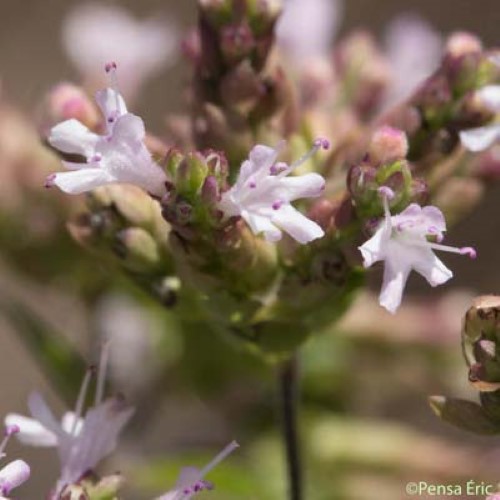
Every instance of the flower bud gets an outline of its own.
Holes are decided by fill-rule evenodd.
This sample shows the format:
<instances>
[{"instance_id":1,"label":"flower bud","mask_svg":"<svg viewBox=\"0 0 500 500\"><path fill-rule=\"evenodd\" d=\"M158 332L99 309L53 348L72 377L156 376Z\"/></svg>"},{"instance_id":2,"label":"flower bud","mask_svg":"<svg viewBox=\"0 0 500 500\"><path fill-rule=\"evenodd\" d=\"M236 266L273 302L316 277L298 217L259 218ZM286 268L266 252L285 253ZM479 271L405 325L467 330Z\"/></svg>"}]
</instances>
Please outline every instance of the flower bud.
<instances>
[{"instance_id":1,"label":"flower bud","mask_svg":"<svg viewBox=\"0 0 500 500\"><path fill-rule=\"evenodd\" d=\"M71 119L76 119L89 128L93 129L98 125L100 120L98 112L94 104L82 88L70 83L60 83L49 92L48 99L48 108L50 120L52 124Z\"/></svg>"},{"instance_id":2,"label":"flower bud","mask_svg":"<svg viewBox=\"0 0 500 500\"><path fill-rule=\"evenodd\" d=\"M220 197L219 188L217 180L214 176L208 176L205 180L202 186L201 191L201 197L204 203L211 205L215 205Z\"/></svg>"},{"instance_id":3,"label":"flower bud","mask_svg":"<svg viewBox=\"0 0 500 500\"><path fill-rule=\"evenodd\" d=\"M248 19L253 32L258 36L264 33L269 32L274 25L282 11L283 7L283 0L246 0Z\"/></svg>"},{"instance_id":4,"label":"flower bud","mask_svg":"<svg viewBox=\"0 0 500 500\"><path fill-rule=\"evenodd\" d=\"M175 173L174 182L177 193L182 196L190 199L198 193L208 173L208 167L205 157L200 153L194 152L185 155L183 160L179 164Z\"/></svg>"},{"instance_id":5,"label":"flower bud","mask_svg":"<svg viewBox=\"0 0 500 500\"><path fill-rule=\"evenodd\" d=\"M235 105L243 102L254 101L262 95L265 91L264 85L248 60L244 60L223 77L220 84L222 101L228 105Z\"/></svg>"},{"instance_id":6,"label":"flower bud","mask_svg":"<svg viewBox=\"0 0 500 500\"><path fill-rule=\"evenodd\" d=\"M160 263L160 257L158 245L150 234L141 228L134 227L120 231L116 236L115 250L119 257L121 257L126 268L131 271L143 274L151 272L156 270Z\"/></svg>"},{"instance_id":7,"label":"flower bud","mask_svg":"<svg viewBox=\"0 0 500 500\"><path fill-rule=\"evenodd\" d=\"M220 47L225 61L230 64L234 64L250 55L255 46L255 40L252 32L247 24L223 26L220 37Z\"/></svg>"},{"instance_id":8,"label":"flower bud","mask_svg":"<svg viewBox=\"0 0 500 500\"><path fill-rule=\"evenodd\" d=\"M344 84L343 92L360 115L368 115L377 107L390 80L390 69L387 61L372 37L367 32L359 31L350 35L340 43L335 54L335 63L337 72Z\"/></svg>"},{"instance_id":9,"label":"flower bud","mask_svg":"<svg viewBox=\"0 0 500 500\"><path fill-rule=\"evenodd\" d=\"M231 19L233 4L232 0L198 0L198 4L200 11L210 22L214 26L220 26L226 23Z\"/></svg>"},{"instance_id":10,"label":"flower bud","mask_svg":"<svg viewBox=\"0 0 500 500\"><path fill-rule=\"evenodd\" d=\"M398 160L404 159L408 153L408 141L406 135L403 131L388 126L384 126L377 129L373 135L368 150L369 157L371 163L380 165L385 164L392 163Z\"/></svg>"},{"instance_id":11,"label":"flower bud","mask_svg":"<svg viewBox=\"0 0 500 500\"><path fill-rule=\"evenodd\" d=\"M465 32L456 32L451 34L446 43L445 51L445 55L456 59L470 54L479 53L482 51L482 43L480 39L471 33Z\"/></svg>"}]
</instances>

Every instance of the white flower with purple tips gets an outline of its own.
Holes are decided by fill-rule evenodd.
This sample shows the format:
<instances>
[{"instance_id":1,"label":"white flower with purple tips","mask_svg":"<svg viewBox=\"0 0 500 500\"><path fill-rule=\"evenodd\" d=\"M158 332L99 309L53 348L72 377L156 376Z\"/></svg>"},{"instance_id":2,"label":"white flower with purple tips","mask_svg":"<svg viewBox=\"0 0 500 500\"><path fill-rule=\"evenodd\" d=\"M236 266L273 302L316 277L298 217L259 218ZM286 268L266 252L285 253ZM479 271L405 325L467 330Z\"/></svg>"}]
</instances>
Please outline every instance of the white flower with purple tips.
<instances>
[{"instance_id":1,"label":"white flower with purple tips","mask_svg":"<svg viewBox=\"0 0 500 500\"><path fill-rule=\"evenodd\" d=\"M94 470L98 463L116 449L118 437L135 410L126 404L122 398L114 397L104 400L105 375L109 354L107 345L103 350L97 377L95 403L84 413L84 406L90 382L95 370L90 368L85 375L74 412L67 412L59 423L39 393L33 393L29 398L28 405L33 418L15 414L8 415L5 420L7 425L14 425L19 428L18 439L22 442L30 445L42 447L56 447L61 465L61 474L56 487L55 499L65 486L77 482L88 472Z\"/></svg>"},{"instance_id":2,"label":"white flower with purple tips","mask_svg":"<svg viewBox=\"0 0 500 500\"><path fill-rule=\"evenodd\" d=\"M460 139L463 146L470 151L475 152L483 151L487 149L500 139L500 123L494 123L486 126L471 129L460 132ZM500 85L487 85L479 90L476 94L478 99L482 102L487 109L494 113L500 112Z\"/></svg>"},{"instance_id":3,"label":"white flower with purple tips","mask_svg":"<svg viewBox=\"0 0 500 500\"><path fill-rule=\"evenodd\" d=\"M286 232L299 243L305 244L324 235L322 228L293 207L291 202L298 199L319 197L323 192L326 183L322 176L316 173L294 176L289 176L296 168L306 161L319 149L328 149L330 143L323 139L318 139L311 150L297 161L289 165L277 161L283 142L276 148L260 145L255 146L250 152L249 159L243 162L236 183L222 195L219 207L226 217L240 216L245 220L255 234L262 234L266 240L274 242L282 239L282 231Z\"/></svg>"},{"instance_id":4,"label":"white flower with purple tips","mask_svg":"<svg viewBox=\"0 0 500 500\"><path fill-rule=\"evenodd\" d=\"M177 482L174 488L161 496L156 500L188 500L201 491L213 489L214 485L204 479L205 475L209 472L223 460L239 446L234 440L227 446L208 464L204 468L200 470L194 467L187 467L182 469Z\"/></svg>"},{"instance_id":5,"label":"white flower with purple tips","mask_svg":"<svg viewBox=\"0 0 500 500\"><path fill-rule=\"evenodd\" d=\"M384 210L384 217L379 227L373 236L359 248L364 260L364 267L370 267L378 261L385 261L384 274L382 288L379 298L379 303L391 313L395 313L400 305L404 289L410 272L414 270L423 276L431 286L438 286L449 280L454 275L432 251L440 250L463 255L468 255L472 258L477 257L474 249L470 247L459 248L441 245L446 225L443 214L437 207L431 206L420 207L416 204L412 204L399 214L392 217L389 208L389 200L393 198L394 194L390 188L383 187L378 190L383 198ZM428 240L433 237L437 243Z\"/></svg>"},{"instance_id":6,"label":"white flower with purple tips","mask_svg":"<svg viewBox=\"0 0 500 500\"><path fill-rule=\"evenodd\" d=\"M18 487L28 480L30 475L30 468L28 464L22 460L17 459L11 462L2 468L0 470L0 500L5 499L9 496L12 490ZM15 425L6 425L4 438L0 444L0 459L6 456L5 455L4 451L9 440L12 435L19 433L19 427Z\"/></svg>"},{"instance_id":7,"label":"white flower with purple tips","mask_svg":"<svg viewBox=\"0 0 500 500\"><path fill-rule=\"evenodd\" d=\"M99 135L91 131L79 121L72 119L63 122L52 128L48 140L53 147L64 153L83 156L87 161L81 163L65 161L61 162L70 172L55 173L49 176L46 183L47 188L53 185L70 194L79 194L107 184L116 183L126 183L135 185L156 196L161 196L166 193L165 183L167 174L153 161L144 143L145 135L145 127L141 118L128 112L123 98L115 88L107 88L96 93L96 100L105 119L106 134ZM112 63L106 65L106 71L111 74L112 80L116 78L116 64Z\"/></svg>"}]
</instances>

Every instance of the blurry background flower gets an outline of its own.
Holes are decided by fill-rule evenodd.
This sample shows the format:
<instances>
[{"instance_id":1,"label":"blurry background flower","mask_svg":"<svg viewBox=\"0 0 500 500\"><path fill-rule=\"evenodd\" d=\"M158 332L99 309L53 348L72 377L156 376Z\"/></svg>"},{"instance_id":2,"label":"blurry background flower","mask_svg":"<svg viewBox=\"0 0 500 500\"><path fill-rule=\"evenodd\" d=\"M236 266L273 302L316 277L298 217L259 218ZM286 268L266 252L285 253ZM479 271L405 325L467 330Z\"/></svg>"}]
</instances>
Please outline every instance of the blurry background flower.
<instances>
[{"instance_id":1,"label":"blurry background flower","mask_svg":"<svg viewBox=\"0 0 500 500\"><path fill-rule=\"evenodd\" d=\"M63 45L71 61L85 81L94 89L106 86L102 69L107 62L115 61L120 68L120 91L128 98L133 99L141 89L142 84L165 67L171 66L178 54L179 29L174 18L163 13L158 16L142 19L136 18L132 13L118 5L93 3L89 2L78 5L70 11L64 20L62 37Z\"/></svg>"},{"instance_id":2,"label":"blurry background flower","mask_svg":"<svg viewBox=\"0 0 500 500\"><path fill-rule=\"evenodd\" d=\"M392 71L392 82L385 98L385 106L389 107L407 98L414 89L438 67L443 51L443 37L431 24L424 19L414 14L404 14L395 18L388 24L384 38L384 46Z\"/></svg>"}]
</instances>

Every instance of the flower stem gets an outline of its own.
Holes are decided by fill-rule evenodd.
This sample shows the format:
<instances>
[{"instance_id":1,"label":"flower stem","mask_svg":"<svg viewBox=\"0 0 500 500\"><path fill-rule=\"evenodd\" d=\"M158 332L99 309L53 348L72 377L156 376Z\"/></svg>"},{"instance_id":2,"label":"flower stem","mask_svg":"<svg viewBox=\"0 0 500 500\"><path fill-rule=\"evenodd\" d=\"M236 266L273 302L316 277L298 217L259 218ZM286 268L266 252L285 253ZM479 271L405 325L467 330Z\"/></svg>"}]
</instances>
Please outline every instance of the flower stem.
<instances>
[{"instance_id":1,"label":"flower stem","mask_svg":"<svg viewBox=\"0 0 500 500\"><path fill-rule=\"evenodd\" d=\"M285 362L278 373L281 397L281 413L283 432L283 437L285 445L288 478L289 484L289 500L303 500L302 481L302 476L300 455L298 433L298 418L297 414L298 406L299 387L298 384L299 380L298 361L296 355Z\"/></svg>"}]
</instances>

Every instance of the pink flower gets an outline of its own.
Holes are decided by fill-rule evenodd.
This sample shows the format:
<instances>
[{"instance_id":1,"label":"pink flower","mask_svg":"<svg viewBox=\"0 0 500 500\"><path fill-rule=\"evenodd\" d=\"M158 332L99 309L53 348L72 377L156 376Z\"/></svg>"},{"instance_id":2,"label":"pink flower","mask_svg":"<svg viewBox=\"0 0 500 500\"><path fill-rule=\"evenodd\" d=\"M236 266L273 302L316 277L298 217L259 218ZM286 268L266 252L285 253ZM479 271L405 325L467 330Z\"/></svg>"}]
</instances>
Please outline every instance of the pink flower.
<instances>
[{"instance_id":1,"label":"pink flower","mask_svg":"<svg viewBox=\"0 0 500 500\"><path fill-rule=\"evenodd\" d=\"M89 369L84 379L74 412L66 412L59 423L39 393L33 393L30 397L28 403L33 419L15 414L8 415L5 420L7 425L14 425L20 429L18 437L21 442L34 446L57 448L61 466L61 474L56 488L55 499L65 486L79 481L86 472L94 470L100 461L113 452L117 445L117 439L123 428L132 416L134 409L125 404L123 398L115 397L103 400L106 367L108 356L108 347L103 349L97 380L95 403L84 413L84 405L93 370Z\"/></svg>"},{"instance_id":2,"label":"pink flower","mask_svg":"<svg viewBox=\"0 0 500 500\"><path fill-rule=\"evenodd\" d=\"M379 227L373 236L359 248L364 260L364 267L370 267L378 261L385 261L384 274L382 288L379 298L379 303L391 313L395 313L401 303L403 292L410 272L414 270L423 276L428 282L433 287L443 284L454 275L434 254L433 250L439 250L466 255L475 258L476 254L475 250L469 247L457 248L443 245L429 241L428 237L433 238L438 242L442 241L446 225L443 214L437 207L431 206L421 207L416 204L409 205L404 211L392 217L389 210L389 201L395 194L388 188L379 188L383 199L385 216Z\"/></svg>"},{"instance_id":3,"label":"pink flower","mask_svg":"<svg viewBox=\"0 0 500 500\"><path fill-rule=\"evenodd\" d=\"M86 162L80 163L65 161L61 162L70 172L56 173L49 176L46 183L47 187L55 185L65 192L71 194L79 194L107 184L116 183L124 183L133 184L144 189L153 195L162 196L165 192L166 173L153 161L144 143L145 129L142 119L128 112L122 96L115 89L107 88L96 93L96 100L104 116L106 125L106 135L99 135L90 131L85 125L74 119L67 120L52 128L48 140L53 147L65 153L80 155L86 158ZM106 66L107 71L113 74L116 68L114 64Z\"/></svg>"},{"instance_id":4,"label":"pink flower","mask_svg":"<svg viewBox=\"0 0 500 500\"><path fill-rule=\"evenodd\" d=\"M144 81L167 65L173 63L176 57L178 42L178 31L173 24L164 19L149 19L141 21L136 19L125 9L116 5L107 5L95 3L86 3L73 9L64 22L63 43L69 57L83 77L101 86L102 80L101 67L110 60L116 61L121 67L120 85L123 92L129 99L136 95Z\"/></svg>"},{"instance_id":5,"label":"pink flower","mask_svg":"<svg viewBox=\"0 0 500 500\"><path fill-rule=\"evenodd\" d=\"M213 485L204 479L205 475L209 472L239 446L234 440L220 452L210 463L200 470L194 467L185 467L181 472L178 480L174 488L161 496L157 500L188 500L201 491L213 489Z\"/></svg>"},{"instance_id":6,"label":"pink flower","mask_svg":"<svg viewBox=\"0 0 500 500\"><path fill-rule=\"evenodd\" d=\"M28 464L22 460L19 459L11 462L2 468L0 470L0 499L9 496L12 490L23 484L30 476L30 468ZM19 432L19 427L13 425L11 426L7 425L5 432L4 440L0 443L0 459L5 456L4 451L11 436Z\"/></svg>"},{"instance_id":7,"label":"pink flower","mask_svg":"<svg viewBox=\"0 0 500 500\"><path fill-rule=\"evenodd\" d=\"M249 158L242 164L237 181L229 190L224 193L218 207L227 217L240 216L245 220L255 234L262 234L266 240L274 242L280 240L283 230L302 245L325 235L320 226L306 217L299 211L292 206L291 202L298 199L316 197L320 196L324 189L325 182L322 176L316 173L288 177L294 169L306 161L319 149L328 147L328 142L320 139L309 152L296 162L290 165L277 161L282 144L275 149L267 146L259 145L255 146L250 153Z\"/></svg>"}]
</instances>

